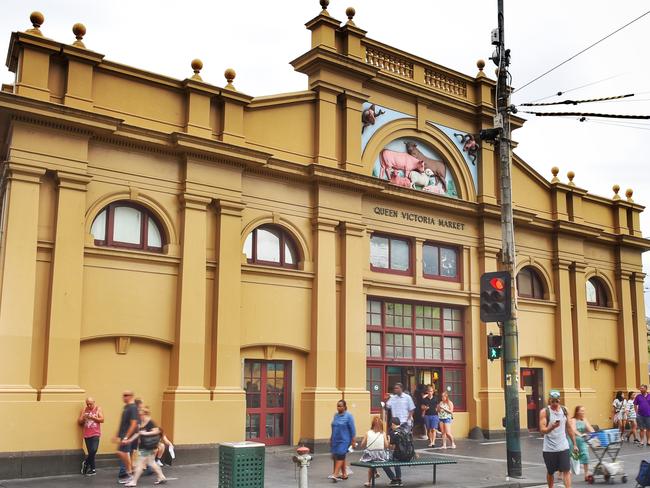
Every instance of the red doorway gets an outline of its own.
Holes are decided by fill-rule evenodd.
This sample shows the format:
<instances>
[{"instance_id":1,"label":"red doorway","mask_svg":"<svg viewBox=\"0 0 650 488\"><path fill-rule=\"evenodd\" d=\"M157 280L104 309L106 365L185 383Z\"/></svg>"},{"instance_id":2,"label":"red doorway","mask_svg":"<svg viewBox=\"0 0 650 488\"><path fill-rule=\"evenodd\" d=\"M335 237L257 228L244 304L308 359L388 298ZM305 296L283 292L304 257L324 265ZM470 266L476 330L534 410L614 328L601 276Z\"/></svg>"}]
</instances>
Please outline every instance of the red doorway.
<instances>
[{"instance_id":1,"label":"red doorway","mask_svg":"<svg viewBox=\"0 0 650 488\"><path fill-rule=\"evenodd\" d=\"M527 425L529 430L539 430L539 411L541 410L544 396L543 389L543 370L540 368L521 368L521 375L523 387L526 393L527 415Z\"/></svg>"},{"instance_id":2,"label":"red doorway","mask_svg":"<svg viewBox=\"0 0 650 488\"><path fill-rule=\"evenodd\" d=\"M246 440L257 441L269 445L275 445L288 444L289 431L290 363L285 361L245 360L244 369L244 379L246 395Z\"/></svg>"}]
</instances>

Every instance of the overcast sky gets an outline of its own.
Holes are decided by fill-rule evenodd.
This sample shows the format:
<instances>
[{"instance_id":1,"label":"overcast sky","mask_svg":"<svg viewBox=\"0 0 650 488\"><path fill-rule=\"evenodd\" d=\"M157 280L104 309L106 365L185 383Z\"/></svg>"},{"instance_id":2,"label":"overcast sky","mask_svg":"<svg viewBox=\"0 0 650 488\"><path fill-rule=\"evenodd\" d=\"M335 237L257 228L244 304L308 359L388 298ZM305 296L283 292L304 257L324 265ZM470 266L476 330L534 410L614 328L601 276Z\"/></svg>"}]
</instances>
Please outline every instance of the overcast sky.
<instances>
[{"instance_id":1,"label":"overcast sky","mask_svg":"<svg viewBox=\"0 0 650 488\"><path fill-rule=\"evenodd\" d=\"M306 89L306 76L294 72L288 62L310 49L310 36L303 24L320 12L318 0L262 1L139 0L135 1L59 0L3 0L0 21L0 42L6 51L11 31L29 29L29 12L39 10L45 14L44 35L58 41L73 42L72 24L83 21L88 31L84 39L86 46L111 60L181 79L191 76L190 61L197 56L204 61L203 80L219 86L224 86L223 70L230 66L237 71L236 89L254 96ZM558 165L563 182L569 169L576 173L574 183L590 192L611 198L613 183L620 184L623 198L626 188L633 188L635 202L650 205L649 121L634 128L599 120L580 122L573 118L537 118L523 115L531 119L513 135L520 144L516 152L549 180L551 166ZM472 76L476 74L476 59L488 59L492 51L490 32L496 25L496 0L467 0L463 2L408 0L331 0L329 11L334 18L345 22L345 8L352 5L358 11L353 21L375 39ZM506 42L512 53L513 86L520 87L543 72L649 10L648 0L547 0L543 2L505 0ZM637 93L633 99L565 108L597 112L650 114L650 63L648 57L650 14L513 96L513 103L524 103L605 79L612 78L567 94L571 98L588 98ZM642 216L643 235L650 236L650 208ZM13 74L3 68L0 81L12 83ZM645 271L650 272L650 252L644 255ZM486 71L492 73L493 65L488 61Z\"/></svg>"}]
</instances>

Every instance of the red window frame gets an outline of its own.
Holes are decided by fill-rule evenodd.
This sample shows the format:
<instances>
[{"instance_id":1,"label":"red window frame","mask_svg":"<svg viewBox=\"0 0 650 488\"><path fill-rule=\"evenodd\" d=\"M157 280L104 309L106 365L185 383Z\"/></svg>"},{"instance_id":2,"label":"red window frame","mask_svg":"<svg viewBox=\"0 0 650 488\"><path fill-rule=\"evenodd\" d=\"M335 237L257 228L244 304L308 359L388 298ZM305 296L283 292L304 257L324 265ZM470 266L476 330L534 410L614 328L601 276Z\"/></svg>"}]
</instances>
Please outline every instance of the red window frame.
<instances>
[{"instance_id":1,"label":"red window frame","mask_svg":"<svg viewBox=\"0 0 650 488\"><path fill-rule=\"evenodd\" d=\"M298 248L289 233L281 227L276 225L265 224L255 228L251 233L252 237L252 256L246 260L248 264L258 264L293 269L297 269L300 257L297 251ZM280 238L279 248L279 262L262 260L257 258L257 231L261 229L274 232L279 234ZM285 253L285 243L289 247L293 254L295 263L287 263Z\"/></svg>"},{"instance_id":2,"label":"red window frame","mask_svg":"<svg viewBox=\"0 0 650 488\"><path fill-rule=\"evenodd\" d=\"M439 274L430 274L425 272L424 263L423 264L423 278L440 280L444 281L459 282L461 275L461 262L459 248L430 241L423 242L423 260L424 258L424 247L433 247L438 249L438 268ZM452 277L440 275L442 254L442 249L453 251L456 258L456 275Z\"/></svg>"},{"instance_id":3,"label":"red window frame","mask_svg":"<svg viewBox=\"0 0 650 488\"><path fill-rule=\"evenodd\" d=\"M165 234L162 227L154 214L143 206L127 201L118 201L109 204L105 207L96 215L95 220L102 212L106 211L105 240L95 239L94 243L98 246L120 248L141 250L162 253L165 245ZM142 214L140 226L140 242L137 244L118 241L114 240L113 236L114 230L115 210L120 207L128 207L137 210ZM161 246L148 246L148 234L149 218L153 221L161 237Z\"/></svg>"},{"instance_id":4,"label":"red window frame","mask_svg":"<svg viewBox=\"0 0 650 488\"><path fill-rule=\"evenodd\" d=\"M383 238L388 239L388 267L386 268L375 267L372 263L372 259L371 258L370 266L371 270L377 272L392 274L407 276L412 276L413 272L413 250L412 239L380 233L373 233L370 238L371 240L371 253L372 251L372 238ZM392 241L401 241L407 243L409 255L408 260L408 270L396 270L391 268Z\"/></svg>"},{"instance_id":5,"label":"red window frame","mask_svg":"<svg viewBox=\"0 0 650 488\"><path fill-rule=\"evenodd\" d=\"M381 320L379 325L370 325L369 320L369 308L366 314L366 332L380 333L381 341L381 357L366 357L366 368L381 367L382 375L380 392L386 392L386 366L417 367L433 367L441 369L441 385L446 388L445 371L450 370L458 370L462 372L463 382L462 403L454 406L460 411L464 411L466 407L467 383L465 374L466 368L466 341L464 331L464 314L461 308L448 306L441 304L403 300L395 300L377 297L367 297L367 308L373 302L379 302L381 306ZM411 358L386 356L386 334L406 334L411 335ZM418 335L440 337L440 359L424 359L416 357L417 350L416 339ZM411 324L409 328L392 325L387 325L387 304L396 304L407 305L411 306ZM439 330L433 329L416 329L417 306L435 307L439 309ZM461 360L453 360L445 358L444 347L445 338L461 338ZM460 311L460 318L461 330L445 330L446 321L451 320L445 317L445 309ZM372 408L371 413L379 413L380 409ZM367 387L370 388L370 379L367 378ZM431 320L436 320L435 313Z\"/></svg>"},{"instance_id":6,"label":"red window frame","mask_svg":"<svg viewBox=\"0 0 650 488\"><path fill-rule=\"evenodd\" d=\"M542 279L539 273L532 266L526 266L517 273L516 279L518 296L523 298L544 299L544 287ZM532 294L521 293L520 280L527 278L530 280L531 284Z\"/></svg>"}]
</instances>

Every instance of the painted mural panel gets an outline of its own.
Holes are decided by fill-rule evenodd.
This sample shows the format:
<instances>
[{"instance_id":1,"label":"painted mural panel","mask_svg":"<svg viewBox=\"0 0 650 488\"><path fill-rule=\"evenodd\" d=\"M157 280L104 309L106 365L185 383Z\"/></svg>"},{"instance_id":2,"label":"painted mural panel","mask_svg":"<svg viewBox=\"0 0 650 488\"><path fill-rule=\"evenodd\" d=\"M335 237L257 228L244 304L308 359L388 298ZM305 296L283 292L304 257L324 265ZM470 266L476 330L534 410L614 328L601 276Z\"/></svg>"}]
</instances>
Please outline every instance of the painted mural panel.
<instances>
[{"instance_id":1,"label":"painted mural panel","mask_svg":"<svg viewBox=\"0 0 650 488\"><path fill-rule=\"evenodd\" d=\"M396 139L385 146L379 153L373 167L373 176L389 181L395 185L451 197L458 197L457 187L452 174L440 155L428 145L415 138L406 137Z\"/></svg>"}]
</instances>

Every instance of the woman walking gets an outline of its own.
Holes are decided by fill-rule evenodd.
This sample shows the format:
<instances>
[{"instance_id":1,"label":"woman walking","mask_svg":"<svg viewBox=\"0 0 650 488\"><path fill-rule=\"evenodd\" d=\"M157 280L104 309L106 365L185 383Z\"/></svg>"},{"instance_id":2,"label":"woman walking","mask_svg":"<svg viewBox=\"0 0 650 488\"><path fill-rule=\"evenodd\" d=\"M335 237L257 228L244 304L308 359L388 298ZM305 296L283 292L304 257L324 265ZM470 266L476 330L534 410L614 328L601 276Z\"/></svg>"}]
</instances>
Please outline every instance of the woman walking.
<instances>
[{"instance_id":1,"label":"woman walking","mask_svg":"<svg viewBox=\"0 0 650 488\"><path fill-rule=\"evenodd\" d=\"M449 398L447 391L443 391L441 395L441 400L438 406L438 413L440 424L440 428L442 436L442 449L447 449L447 440L449 440L451 444L450 448L455 449L456 447L451 427L453 416L454 407L453 403Z\"/></svg>"},{"instance_id":2,"label":"woman walking","mask_svg":"<svg viewBox=\"0 0 650 488\"><path fill-rule=\"evenodd\" d=\"M82 426L83 436L87 451L87 457L82 461L81 474L93 477L96 473L95 458L99 445L101 433L101 424L105 421L101 407L97 406L94 398L88 397L85 402L85 406L81 411L77 422Z\"/></svg>"},{"instance_id":3,"label":"woman walking","mask_svg":"<svg viewBox=\"0 0 650 488\"><path fill-rule=\"evenodd\" d=\"M433 385L428 385L425 394L421 400L421 404L422 414L425 426L425 431L429 441L428 447L434 447L435 445L437 429L439 428L438 405L438 400L435 394L435 389Z\"/></svg>"},{"instance_id":4,"label":"woman walking","mask_svg":"<svg viewBox=\"0 0 650 488\"><path fill-rule=\"evenodd\" d=\"M634 406L634 402L635 392L629 391L627 399L625 405L624 420L622 421L629 423L630 427L630 431L628 433L626 438L629 443L629 441L631 436L633 436L635 444L639 444L639 439L637 435L637 415Z\"/></svg>"},{"instance_id":5,"label":"woman walking","mask_svg":"<svg viewBox=\"0 0 650 488\"><path fill-rule=\"evenodd\" d=\"M330 445L333 462L333 469L332 474L327 477L334 482L348 478L345 462L346 455L349 449L354 448L354 440L356 433L353 416L347 412L347 403L342 399L337 404L337 412L334 416L331 425L331 432Z\"/></svg>"},{"instance_id":6,"label":"woman walking","mask_svg":"<svg viewBox=\"0 0 650 488\"><path fill-rule=\"evenodd\" d=\"M622 421L624 412L625 400L622 391L617 391L615 398L612 403L613 413L613 424L614 428L618 428L621 430L621 434L624 430L624 424Z\"/></svg>"},{"instance_id":7,"label":"woman walking","mask_svg":"<svg viewBox=\"0 0 650 488\"><path fill-rule=\"evenodd\" d=\"M364 451L361 460L362 462L383 461L389 460L387 449L389 445L389 440L384 430L384 426L383 422L379 416L374 416L371 423L371 428L364 437L361 443L361 447ZM374 467L368 470L368 481L363 485L367 487L372 486L372 478L378 476Z\"/></svg>"},{"instance_id":8,"label":"woman walking","mask_svg":"<svg viewBox=\"0 0 650 488\"><path fill-rule=\"evenodd\" d=\"M576 444L578 448L579 460L580 464L582 464L584 471L584 477L585 481L588 481L589 473L588 474L589 464L589 451L587 443L583 436L588 433L594 432L594 430L590 423L585 416L586 411L585 407L578 405L575 408L573 417L568 421L575 434ZM570 452L573 452L573 446L570 438L569 437Z\"/></svg>"},{"instance_id":9,"label":"woman walking","mask_svg":"<svg viewBox=\"0 0 650 488\"><path fill-rule=\"evenodd\" d=\"M159 445L161 429L152 422L150 408L145 406L139 410L140 420L139 431L134 434L131 438L123 442L127 443L132 442L137 438L139 439L138 448L138 458L133 479L124 485L127 487L136 487L139 479L145 467L148 466L157 474L157 480L153 483L156 485L163 484L167 481L160 467L156 464L154 455Z\"/></svg>"}]
</instances>

